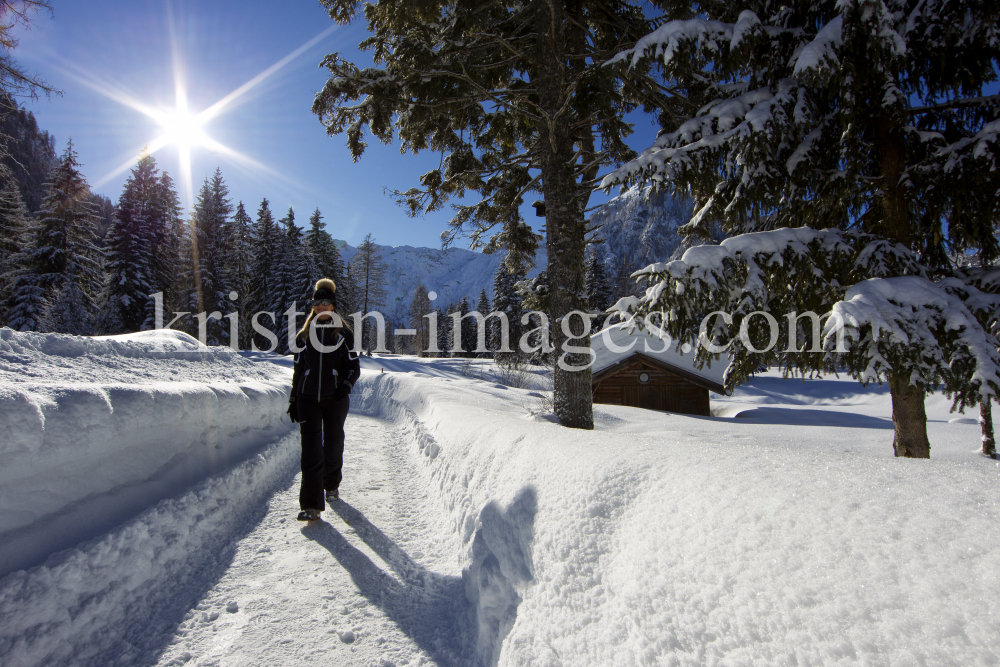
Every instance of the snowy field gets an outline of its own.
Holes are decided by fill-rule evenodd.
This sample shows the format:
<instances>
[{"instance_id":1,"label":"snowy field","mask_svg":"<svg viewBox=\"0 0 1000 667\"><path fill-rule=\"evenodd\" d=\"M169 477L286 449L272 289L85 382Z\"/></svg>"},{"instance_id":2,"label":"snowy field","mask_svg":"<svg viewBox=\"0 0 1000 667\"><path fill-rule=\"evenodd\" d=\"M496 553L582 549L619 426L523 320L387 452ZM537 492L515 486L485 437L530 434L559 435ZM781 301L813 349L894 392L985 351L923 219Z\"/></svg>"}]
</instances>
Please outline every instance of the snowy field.
<instances>
[{"instance_id":1,"label":"snowy field","mask_svg":"<svg viewBox=\"0 0 1000 667\"><path fill-rule=\"evenodd\" d=\"M0 665L344 665L348 666L867 665L1000 665L1000 646L993 620L1000 615L1000 462L982 457L976 420L950 413L947 398L932 395L927 402L932 460L894 459L888 392L846 380L785 380L765 374L728 397L712 396L713 418L596 405L594 432L559 428L546 406L547 377L539 370L517 379L524 389L497 384L487 363L388 357L369 358L352 397L342 503L315 526L296 523L298 437L283 417L289 372L285 358L246 358L218 348L157 353L149 341L39 337L28 341L0 331L0 520L4 578L0 579ZM61 516L73 516L76 530L67 536Z\"/></svg>"}]
</instances>

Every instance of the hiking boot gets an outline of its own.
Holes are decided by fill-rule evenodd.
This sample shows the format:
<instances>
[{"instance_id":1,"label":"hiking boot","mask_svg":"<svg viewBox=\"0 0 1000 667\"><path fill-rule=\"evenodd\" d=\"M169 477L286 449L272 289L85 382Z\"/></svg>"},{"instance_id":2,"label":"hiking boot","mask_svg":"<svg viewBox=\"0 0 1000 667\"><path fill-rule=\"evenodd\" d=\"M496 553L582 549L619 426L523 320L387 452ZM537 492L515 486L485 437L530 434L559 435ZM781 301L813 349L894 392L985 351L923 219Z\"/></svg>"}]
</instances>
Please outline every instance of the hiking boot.
<instances>
[{"instance_id":1,"label":"hiking boot","mask_svg":"<svg viewBox=\"0 0 1000 667\"><path fill-rule=\"evenodd\" d=\"M326 491L326 501L331 504L335 502L339 501L339 491L336 489Z\"/></svg>"},{"instance_id":2,"label":"hiking boot","mask_svg":"<svg viewBox=\"0 0 1000 667\"><path fill-rule=\"evenodd\" d=\"M306 522L316 521L320 519L320 511L313 509L307 509L300 511L296 520L303 521L308 521Z\"/></svg>"}]
</instances>

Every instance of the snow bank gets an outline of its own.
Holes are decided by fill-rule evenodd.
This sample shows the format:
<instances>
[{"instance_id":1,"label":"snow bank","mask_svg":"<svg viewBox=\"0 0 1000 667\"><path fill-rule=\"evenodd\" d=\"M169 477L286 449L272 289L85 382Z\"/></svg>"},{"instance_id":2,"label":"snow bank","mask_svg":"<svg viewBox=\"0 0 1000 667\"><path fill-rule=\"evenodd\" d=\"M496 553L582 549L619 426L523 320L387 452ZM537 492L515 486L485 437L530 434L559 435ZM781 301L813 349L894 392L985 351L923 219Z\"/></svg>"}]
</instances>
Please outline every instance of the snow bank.
<instances>
[{"instance_id":1,"label":"snow bank","mask_svg":"<svg viewBox=\"0 0 1000 667\"><path fill-rule=\"evenodd\" d=\"M39 563L56 550L70 547L139 513L152 504L234 466L284 435L290 427L285 414L290 372L276 365L249 361L227 348L208 348L181 332L157 331L114 337L88 338L54 334L19 333L2 328L0 338L0 575Z\"/></svg>"},{"instance_id":2,"label":"snow bank","mask_svg":"<svg viewBox=\"0 0 1000 667\"><path fill-rule=\"evenodd\" d=\"M485 664L529 666L761 664L835 665L944 664L997 664L994 619L1000 611L1000 535L994 530L1000 511L995 492L1000 466L978 455L978 426L934 421L928 429L939 460L919 461L893 458L889 429L810 426L800 421L701 418L613 406L595 406L595 431L568 431L532 409L532 393L465 379L433 379L411 373L365 373L355 391L354 409L395 421L405 442L422 452L428 486L445 505L464 544L466 596L477 605L480 657Z\"/></svg>"},{"instance_id":3,"label":"snow bank","mask_svg":"<svg viewBox=\"0 0 1000 667\"><path fill-rule=\"evenodd\" d=\"M60 553L41 566L11 574L0 582L0 663L13 667L68 665L130 666L153 663L161 647L154 643L172 635L178 618L200 598L205 585L226 568L239 536L253 526L267 509L267 496L291 479L298 467L298 437L291 435L225 474L206 480L187 493L161 502L102 537Z\"/></svg>"}]
</instances>

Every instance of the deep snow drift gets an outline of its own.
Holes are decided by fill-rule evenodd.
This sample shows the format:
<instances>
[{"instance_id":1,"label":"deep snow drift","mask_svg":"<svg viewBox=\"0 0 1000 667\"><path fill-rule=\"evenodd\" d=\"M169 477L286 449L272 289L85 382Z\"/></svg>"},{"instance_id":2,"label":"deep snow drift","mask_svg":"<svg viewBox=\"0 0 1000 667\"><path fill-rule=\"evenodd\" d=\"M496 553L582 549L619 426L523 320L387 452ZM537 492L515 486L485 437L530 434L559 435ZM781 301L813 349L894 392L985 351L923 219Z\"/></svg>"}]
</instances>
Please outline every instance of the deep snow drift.
<instances>
[{"instance_id":1,"label":"deep snow drift","mask_svg":"<svg viewBox=\"0 0 1000 667\"><path fill-rule=\"evenodd\" d=\"M501 639L498 665L513 665L997 664L998 647L992 620L1000 610L1000 536L994 529L1000 513L996 491L1000 464L979 454L979 426L949 412L942 396L928 399L932 461L894 459L886 391L836 379L804 381L765 377L729 398L713 397L713 408L736 412L740 419L706 418L595 405L597 426L593 432L567 431L533 409L529 393L475 380L433 380L411 373L373 376L363 384L364 409L408 425L410 446L418 446L465 546L470 599L486 599L487 618ZM816 413L830 413L830 422L813 425ZM784 404L779 386L793 396Z\"/></svg>"},{"instance_id":2,"label":"deep snow drift","mask_svg":"<svg viewBox=\"0 0 1000 667\"><path fill-rule=\"evenodd\" d=\"M0 575L41 562L49 553L72 545L209 476L229 468L287 432L289 425L279 423L287 405L289 371L274 364L255 364L226 347L207 348L189 335L173 331L152 331L129 335L89 338L55 334L20 333L0 328L0 556Z\"/></svg>"},{"instance_id":3,"label":"deep snow drift","mask_svg":"<svg viewBox=\"0 0 1000 667\"><path fill-rule=\"evenodd\" d=\"M452 565L414 553L411 560L433 580L459 569L470 623L462 655L476 655L481 664L507 666L998 664L1000 655L993 621L1000 613L999 463L980 455L979 428L972 417L948 413L948 400L936 395L927 399L932 460L893 459L889 397L886 390L840 379L786 380L765 373L728 397L712 396L714 418L698 417L595 405L596 429L585 433L555 425L541 388L519 389L496 383L488 363L384 356L368 359L352 397L352 413L382 418L391 430L386 449L405 448L417 462L411 476L446 517ZM288 489L297 467L297 437L280 438L287 426L261 452L161 501L110 531L50 558L46 565L0 578L0 661L5 665L144 664L183 627L199 626L205 649L177 655L189 665L255 664L251 650L271 628L270 617L253 615L261 581L237 570L260 562L268 554L233 558L248 531L282 529L271 542L317 544L338 554L355 553L353 529L329 513L321 538L264 513L271 493ZM360 578L330 577L360 590L369 605L388 605L370 586L374 576L391 590L407 581L390 555L406 551L406 538L382 525L372 510L363 530L374 531L386 557L368 556ZM444 650L417 655L400 649L400 657L342 665L468 665ZM352 656L379 656L379 626L361 607ZM286 368L267 369L262 355L257 364L233 357L242 372L274 373L277 394ZM210 640L216 629L241 634L239 656ZM300 643L321 635L292 624L282 627L282 642ZM201 595L241 610L219 618ZM328 636L330 656L345 643L338 625ZM282 581L278 569L270 577L293 593L300 580ZM354 478L363 477L371 463L361 458ZM122 406L137 421L149 410ZM167 378L174 360L150 375ZM319 577L319 562L299 570ZM290 522L295 508L280 506ZM0 515L11 510L5 495ZM207 593L223 580L228 588Z\"/></svg>"}]
</instances>

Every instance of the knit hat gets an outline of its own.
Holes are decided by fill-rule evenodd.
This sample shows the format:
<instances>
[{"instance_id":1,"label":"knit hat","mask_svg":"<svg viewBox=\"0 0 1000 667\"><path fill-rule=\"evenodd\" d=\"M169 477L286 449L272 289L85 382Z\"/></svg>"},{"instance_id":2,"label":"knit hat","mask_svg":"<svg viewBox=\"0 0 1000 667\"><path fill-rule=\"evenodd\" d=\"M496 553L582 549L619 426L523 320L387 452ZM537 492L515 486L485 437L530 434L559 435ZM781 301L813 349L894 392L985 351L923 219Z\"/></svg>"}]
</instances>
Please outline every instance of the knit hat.
<instances>
[{"instance_id":1,"label":"knit hat","mask_svg":"<svg viewBox=\"0 0 1000 667\"><path fill-rule=\"evenodd\" d=\"M317 281L312 299L309 305L313 305L317 302L325 300L331 301L336 308L336 286L333 280L325 278Z\"/></svg>"}]
</instances>

